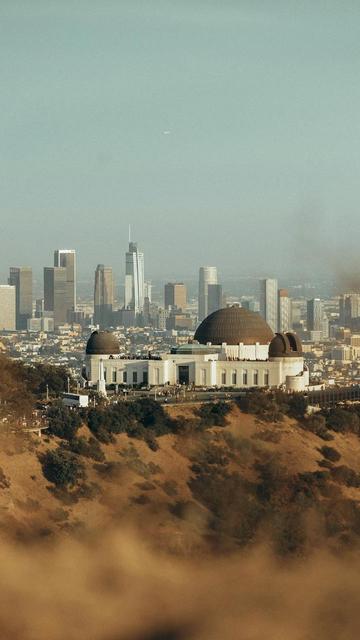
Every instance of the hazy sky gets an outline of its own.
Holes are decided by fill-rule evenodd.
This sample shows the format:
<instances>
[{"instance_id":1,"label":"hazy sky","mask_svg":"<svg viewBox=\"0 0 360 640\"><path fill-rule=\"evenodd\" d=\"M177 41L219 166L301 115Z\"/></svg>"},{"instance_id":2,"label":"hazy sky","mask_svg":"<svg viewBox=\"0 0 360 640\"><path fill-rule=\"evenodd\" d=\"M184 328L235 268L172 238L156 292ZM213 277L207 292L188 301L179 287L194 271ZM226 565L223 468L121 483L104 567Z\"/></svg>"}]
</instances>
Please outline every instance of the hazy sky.
<instances>
[{"instance_id":1,"label":"hazy sky","mask_svg":"<svg viewBox=\"0 0 360 640\"><path fill-rule=\"evenodd\" d=\"M134 237L144 249L148 277L186 277L196 273L200 264L216 264L223 275L300 273L333 268L326 250L337 251L336 261L359 252L360 130L360 1L244 0L0 0L0 163L1 275L13 264L31 264L37 269L50 262L55 247L77 248L81 273L88 273L101 261L122 272L129 221L132 225Z\"/></svg>"}]
</instances>

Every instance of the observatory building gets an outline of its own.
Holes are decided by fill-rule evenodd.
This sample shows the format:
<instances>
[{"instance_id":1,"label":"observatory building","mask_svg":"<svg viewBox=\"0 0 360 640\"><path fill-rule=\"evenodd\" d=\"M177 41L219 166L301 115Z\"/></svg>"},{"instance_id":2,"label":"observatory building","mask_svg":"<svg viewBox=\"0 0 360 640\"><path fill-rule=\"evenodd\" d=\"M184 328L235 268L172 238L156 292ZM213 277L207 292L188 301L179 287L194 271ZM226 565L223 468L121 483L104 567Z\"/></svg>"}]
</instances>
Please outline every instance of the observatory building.
<instances>
[{"instance_id":1,"label":"observatory building","mask_svg":"<svg viewBox=\"0 0 360 640\"><path fill-rule=\"evenodd\" d=\"M258 314L243 308L234 306L218 310L206 317L199 326L192 341L157 357L137 359L120 355L119 345L113 333L94 331L87 342L84 371L89 387L98 386L100 375L104 377L107 385L112 384L136 385L140 384L152 386L182 384L203 387L223 387L246 388L259 387L284 388L290 391L303 391L309 383L309 375L304 363L301 342L294 333L274 333L264 319Z\"/></svg>"}]
</instances>

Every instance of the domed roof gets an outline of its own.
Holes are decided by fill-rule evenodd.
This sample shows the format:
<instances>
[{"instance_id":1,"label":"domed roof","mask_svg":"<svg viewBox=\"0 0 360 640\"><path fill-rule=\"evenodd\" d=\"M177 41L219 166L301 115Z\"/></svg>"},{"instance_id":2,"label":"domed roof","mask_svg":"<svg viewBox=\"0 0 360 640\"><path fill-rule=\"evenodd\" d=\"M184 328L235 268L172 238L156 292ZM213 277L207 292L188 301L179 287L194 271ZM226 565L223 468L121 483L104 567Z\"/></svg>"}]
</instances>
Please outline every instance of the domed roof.
<instances>
[{"instance_id":1,"label":"domed roof","mask_svg":"<svg viewBox=\"0 0 360 640\"><path fill-rule=\"evenodd\" d=\"M302 357L302 347L301 342L299 338L296 334L288 332L289 333L277 333L271 342L269 348L269 358L284 357Z\"/></svg>"},{"instance_id":2,"label":"domed roof","mask_svg":"<svg viewBox=\"0 0 360 640\"><path fill-rule=\"evenodd\" d=\"M231 306L214 312L204 319L196 331L194 339L203 344L211 343L215 345L220 345L223 343L230 345L236 345L242 343L245 345L268 344L274 336L272 330L262 317L257 313L253 312L241 307Z\"/></svg>"},{"instance_id":3,"label":"domed roof","mask_svg":"<svg viewBox=\"0 0 360 640\"><path fill-rule=\"evenodd\" d=\"M87 343L86 350L86 355L111 355L118 354L120 351L119 345L117 340L113 333L106 331L94 331L91 335Z\"/></svg>"}]
</instances>

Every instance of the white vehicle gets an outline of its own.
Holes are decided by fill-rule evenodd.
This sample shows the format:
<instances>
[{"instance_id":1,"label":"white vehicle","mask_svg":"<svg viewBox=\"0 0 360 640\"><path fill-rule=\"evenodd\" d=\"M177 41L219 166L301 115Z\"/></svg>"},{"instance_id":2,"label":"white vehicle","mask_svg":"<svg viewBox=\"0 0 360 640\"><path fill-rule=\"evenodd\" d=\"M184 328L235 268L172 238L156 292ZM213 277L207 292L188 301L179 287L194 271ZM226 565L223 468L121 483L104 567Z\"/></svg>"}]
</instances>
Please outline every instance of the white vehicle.
<instances>
[{"instance_id":1,"label":"white vehicle","mask_svg":"<svg viewBox=\"0 0 360 640\"><path fill-rule=\"evenodd\" d=\"M85 408L89 406L89 395L84 395L73 393L62 393L62 402L64 406L73 407L78 407Z\"/></svg>"}]
</instances>

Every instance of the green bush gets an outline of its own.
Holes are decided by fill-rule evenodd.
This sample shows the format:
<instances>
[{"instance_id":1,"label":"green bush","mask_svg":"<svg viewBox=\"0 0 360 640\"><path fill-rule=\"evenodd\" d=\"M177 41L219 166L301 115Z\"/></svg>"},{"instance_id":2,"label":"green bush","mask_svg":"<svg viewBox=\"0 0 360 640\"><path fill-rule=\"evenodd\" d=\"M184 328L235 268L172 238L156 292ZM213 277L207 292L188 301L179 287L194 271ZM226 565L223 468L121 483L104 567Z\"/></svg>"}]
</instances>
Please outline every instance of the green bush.
<instances>
[{"instance_id":1,"label":"green bush","mask_svg":"<svg viewBox=\"0 0 360 640\"><path fill-rule=\"evenodd\" d=\"M253 414L265 421L270 422L278 422L283 420L283 406L277 403L275 394L271 393L266 393L259 391L255 391L239 397L235 400L241 410L246 413Z\"/></svg>"},{"instance_id":2,"label":"green bush","mask_svg":"<svg viewBox=\"0 0 360 640\"><path fill-rule=\"evenodd\" d=\"M45 478L54 484L58 487L67 487L75 486L79 480L84 479L85 475L84 466L74 454L65 450L66 449L60 447L55 450L47 451L41 459L42 468Z\"/></svg>"},{"instance_id":3,"label":"green bush","mask_svg":"<svg viewBox=\"0 0 360 640\"><path fill-rule=\"evenodd\" d=\"M329 441L333 439L333 436L329 433L326 425L326 421L323 415L318 413L310 416L304 419L300 424L303 429L309 431L324 440Z\"/></svg>"},{"instance_id":4,"label":"green bush","mask_svg":"<svg viewBox=\"0 0 360 640\"><path fill-rule=\"evenodd\" d=\"M326 423L328 428L336 432L341 433L351 432L352 433L359 434L360 428L360 422L358 414L356 412L338 407L334 407L326 412Z\"/></svg>"},{"instance_id":5,"label":"green bush","mask_svg":"<svg viewBox=\"0 0 360 640\"><path fill-rule=\"evenodd\" d=\"M196 414L200 419L200 427L207 428L214 426L226 426L227 422L226 418L227 414L231 411L231 405L223 401L207 403L202 404L200 408L196 410Z\"/></svg>"},{"instance_id":6,"label":"green bush","mask_svg":"<svg viewBox=\"0 0 360 640\"><path fill-rule=\"evenodd\" d=\"M96 461L101 462L106 458L103 452L97 439L91 437L87 441L85 437L81 436L82 437L75 438L70 441L68 445L69 449L74 453L85 457L90 458Z\"/></svg>"},{"instance_id":7,"label":"green bush","mask_svg":"<svg viewBox=\"0 0 360 640\"><path fill-rule=\"evenodd\" d=\"M69 408L61 406L51 406L47 412L47 418L49 427L48 432L63 439L70 440L74 438L82 422L80 415L75 411L71 411Z\"/></svg>"},{"instance_id":8,"label":"green bush","mask_svg":"<svg viewBox=\"0 0 360 640\"><path fill-rule=\"evenodd\" d=\"M319 450L326 459L332 462L336 462L340 460L341 456L337 450L332 447L326 446L322 446Z\"/></svg>"},{"instance_id":9,"label":"green bush","mask_svg":"<svg viewBox=\"0 0 360 640\"><path fill-rule=\"evenodd\" d=\"M349 487L360 488L360 474L345 465L340 465L342 466L332 467L331 472L332 478L337 482L345 485Z\"/></svg>"}]
</instances>

